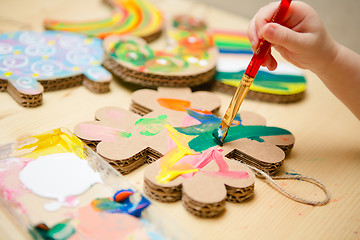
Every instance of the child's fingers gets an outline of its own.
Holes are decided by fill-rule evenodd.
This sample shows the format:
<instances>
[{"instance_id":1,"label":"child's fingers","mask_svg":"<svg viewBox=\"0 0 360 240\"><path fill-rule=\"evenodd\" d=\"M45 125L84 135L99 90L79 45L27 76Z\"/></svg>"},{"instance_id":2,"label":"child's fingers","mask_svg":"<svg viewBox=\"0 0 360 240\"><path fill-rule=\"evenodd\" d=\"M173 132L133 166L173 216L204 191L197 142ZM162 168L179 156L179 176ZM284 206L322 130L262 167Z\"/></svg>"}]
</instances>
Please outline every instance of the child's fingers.
<instances>
[{"instance_id":1,"label":"child's fingers","mask_svg":"<svg viewBox=\"0 0 360 240\"><path fill-rule=\"evenodd\" d=\"M261 32L262 27L270 21L279 4L279 2L272 2L259 10L252 19L249 24L247 33L252 47L252 49L255 53L256 48L257 48L259 41L262 37L260 34Z\"/></svg>"},{"instance_id":2,"label":"child's fingers","mask_svg":"<svg viewBox=\"0 0 360 240\"><path fill-rule=\"evenodd\" d=\"M261 8L260 9L256 14L254 18L255 18L255 28L257 32L259 37L262 38L260 31L263 27L266 24L270 22L275 12L279 5L279 2L273 2Z\"/></svg>"},{"instance_id":3,"label":"child's fingers","mask_svg":"<svg viewBox=\"0 0 360 240\"><path fill-rule=\"evenodd\" d=\"M271 51L271 49L268 54L267 54L265 59L263 63L261 65L264 67L266 67L271 71L275 70L277 67L277 62L273 56L272 57Z\"/></svg>"},{"instance_id":4,"label":"child's fingers","mask_svg":"<svg viewBox=\"0 0 360 240\"><path fill-rule=\"evenodd\" d=\"M306 45L306 40L302 34L294 31L288 28L275 23L267 23L263 28L261 34L267 41L273 44L281 46L291 51L295 51L297 50L302 46Z\"/></svg>"}]
</instances>

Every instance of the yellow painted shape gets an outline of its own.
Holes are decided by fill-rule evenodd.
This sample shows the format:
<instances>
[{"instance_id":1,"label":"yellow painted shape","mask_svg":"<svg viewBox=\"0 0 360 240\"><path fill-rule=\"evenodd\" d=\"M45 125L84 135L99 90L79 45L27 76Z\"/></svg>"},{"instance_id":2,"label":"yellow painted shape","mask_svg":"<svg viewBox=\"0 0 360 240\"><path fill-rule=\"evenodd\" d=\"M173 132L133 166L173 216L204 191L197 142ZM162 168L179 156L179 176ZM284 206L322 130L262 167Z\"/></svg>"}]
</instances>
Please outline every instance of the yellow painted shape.
<instances>
[{"instance_id":1,"label":"yellow painted shape","mask_svg":"<svg viewBox=\"0 0 360 240\"><path fill-rule=\"evenodd\" d=\"M178 166L174 166L180 159L187 155L193 155L197 153L190 148L189 149L188 143L192 137L182 134L177 131L171 126L167 124L165 126L169 132L170 138L174 141L177 146L171 150L165 155L159 159L160 170L161 169L159 173L156 177L159 183L165 183L170 181L183 174L199 171L195 168L189 164L183 164Z\"/></svg>"},{"instance_id":2,"label":"yellow painted shape","mask_svg":"<svg viewBox=\"0 0 360 240\"><path fill-rule=\"evenodd\" d=\"M74 135L68 130L64 128L57 128L44 133L20 139L17 142L16 153L25 153L20 156L26 158L38 158L39 156L43 156L56 153L74 153L82 159L84 158L84 152L83 148L84 146L83 142Z\"/></svg>"},{"instance_id":3,"label":"yellow painted shape","mask_svg":"<svg viewBox=\"0 0 360 240\"><path fill-rule=\"evenodd\" d=\"M294 94L300 93L306 90L306 84L302 83L287 83L282 85L287 88L288 88L287 90L279 89L271 89L257 85L252 85L250 86L250 90L259 92L275 94L289 95ZM280 83L279 85L281 85Z\"/></svg>"},{"instance_id":4,"label":"yellow painted shape","mask_svg":"<svg viewBox=\"0 0 360 240\"><path fill-rule=\"evenodd\" d=\"M6 77L8 77L12 75L12 72L5 72L4 75Z\"/></svg>"}]
</instances>

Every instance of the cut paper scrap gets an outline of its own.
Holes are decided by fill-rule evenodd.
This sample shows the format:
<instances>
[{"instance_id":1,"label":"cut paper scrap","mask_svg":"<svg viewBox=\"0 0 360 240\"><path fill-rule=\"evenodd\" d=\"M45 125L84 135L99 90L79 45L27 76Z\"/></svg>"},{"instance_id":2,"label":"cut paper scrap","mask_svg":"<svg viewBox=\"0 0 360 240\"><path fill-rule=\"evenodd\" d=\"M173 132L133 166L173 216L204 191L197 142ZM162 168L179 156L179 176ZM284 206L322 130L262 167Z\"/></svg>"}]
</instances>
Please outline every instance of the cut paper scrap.
<instances>
[{"instance_id":1,"label":"cut paper scrap","mask_svg":"<svg viewBox=\"0 0 360 240\"><path fill-rule=\"evenodd\" d=\"M103 19L81 22L58 21L48 19L43 22L46 29L63 31L67 31L79 33L93 37L97 37L102 39L110 35L122 35L129 34L140 37L149 42L153 41L160 36L164 23L163 17L160 11L148 0L105 0L104 2L112 8L113 12L111 17Z\"/></svg>"},{"instance_id":2,"label":"cut paper scrap","mask_svg":"<svg viewBox=\"0 0 360 240\"><path fill-rule=\"evenodd\" d=\"M145 167L145 187L147 194L155 199L166 202L179 200L188 201L189 211L198 216L208 217L220 214L224 209L226 189L223 182L218 183L218 178L225 179L235 179L237 175L233 171L248 169L241 165L239 161L258 168L270 174L276 174L294 145L294 136L287 130L280 128L266 126L264 118L255 113L249 112L241 112L236 116L236 120L230 130L229 140L222 147L216 146L213 138L208 136L219 124L222 119L214 114L220 106L220 102L215 94L203 91L193 92L188 88L158 88L158 90L143 89L133 92L131 109L142 116L137 115L120 108L111 107L100 108L95 114L96 121L83 122L76 125L74 131L79 138L96 147L96 151L116 169L122 173L126 174L147 163L151 164ZM190 184L190 191L204 189L204 198L212 196L212 189L204 188L202 184L215 184L221 193L216 195L211 203L201 199L191 198L187 195L180 195L185 183L192 179L199 179L199 186ZM234 185L228 185L235 196L239 193L239 197L233 197L239 201L250 198L252 186L244 184L244 191L240 190ZM103 135L101 129L111 127L115 130L110 138ZM131 133L131 137L121 137L116 133L122 131ZM136 124L139 120L147 124L143 125ZM93 131L91 126L96 126L97 130ZM206 173L202 172L205 167ZM198 208L200 205L205 208Z\"/></svg>"},{"instance_id":3,"label":"cut paper scrap","mask_svg":"<svg viewBox=\"0 0 360 240\"><path fill-rule=\"evenodd\" d=\"M174 231L173 222L151 204L149 200L132 186L127 180L83 143L67 129L61 128L20 139L15 143L11 143L0 147L0 201L9 212L20 225L20 229L28 230L35 239L124 239L187 239L183 233ZM118 118L122 115L109 111L110 116ZM26 151L21 154L19 148Z\"/></svg>"},{"instance_id":4,"label":"cut paper scrap","mask_svg":"<svg viewBox=\"0 0 360 240\"><path fill-rule=\"evenodd\" d=\"M218 53L216 48L213 43L211 35L204 31L191 31L176 29L167 32L169 45L164 49L154 49L141 39L133 36L110 36L104 39L104 46L108 57L105 62L105 66L116 76L126 82L143 86L152 87L164 86L171 87L189 87L201 85L212 80L215 74L215 67Z\"/></svg>"},{"instance_id":5,"label":"cut paper scrap","mask_svg":"<svg viewBox=\"0 0 360 240\"><path fill-rule=\"evenodd\" d=\"M220 52L217 63L217 72L215 76L216 80L213 89L222 91L233 94L239 84L243 74L250 61L252 54L251 45L245 33L233 31L217 30L213 30L214 41ZM306 88L306 81L301 70L286 62L279 62L276 71L269 71L264 68L260 69L254 81L250 87L250 90L247 95L248 98L261 100L271 102L285 103L286 102L293 102L301 99L304 95Z\"/></svg>"},{"instance_id":6,"label":"cut paper scrap","mask_svg":"<svg viewBox=\"0 0 360 240\"><path fill-rule=\"evenodd\" d=\"M39 157L26 165L19 174L19 178L25 187L34 193L42 197L54 199L58 201L46 205L45 208L50 211L57 211L62 205L66 206L70 204L66 200L70 198L81 194L90 188L93 184L102 182L100 175L92 170L88 164L88 162L71 153L55 153Z\"/></svg>"},{"instance_id":7,"label":"cut paper scrap","mask_svg":"<svg viewBox=\"0 0 360 240\"><path fill-rule=\"evenodd\" d=\"M97 93L109 92L109 85L112 78L111 74L101 65L104 59L104 52L102 48L102 43L100 39L87 37L79 34L54 31L34 32L30 30L0 34L0 91L8 91L11 96L23 107L35 107L42 104L42 96L44 91L50 91L67 88L83 84L91 91Z\"/></svg>"}]
</instances>

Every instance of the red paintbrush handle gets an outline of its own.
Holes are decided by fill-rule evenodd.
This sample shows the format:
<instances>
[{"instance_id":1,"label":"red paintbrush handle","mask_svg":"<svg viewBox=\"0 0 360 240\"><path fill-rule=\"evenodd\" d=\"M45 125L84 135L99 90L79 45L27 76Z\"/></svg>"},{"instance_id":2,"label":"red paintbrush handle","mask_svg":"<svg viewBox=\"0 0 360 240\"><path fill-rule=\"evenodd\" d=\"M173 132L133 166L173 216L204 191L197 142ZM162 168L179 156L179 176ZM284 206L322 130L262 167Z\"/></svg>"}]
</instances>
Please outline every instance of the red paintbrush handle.
<instances>
[{"instance_id":1,"label":"red paintbrush handle","mask_svg":"<svg viewBox=\"0 0 360 240\"><path fill-rule=\"evenodd\" d=\"M271 46L271 44L267 41L263 39L261 39L257 48L245 72L245 74L253 78L255 78L255 77ZM281 24L286 14L290 4L292 0L282 0L278 8L274 14L270 22L278 23Z\"/></svg>"}]
</instances>

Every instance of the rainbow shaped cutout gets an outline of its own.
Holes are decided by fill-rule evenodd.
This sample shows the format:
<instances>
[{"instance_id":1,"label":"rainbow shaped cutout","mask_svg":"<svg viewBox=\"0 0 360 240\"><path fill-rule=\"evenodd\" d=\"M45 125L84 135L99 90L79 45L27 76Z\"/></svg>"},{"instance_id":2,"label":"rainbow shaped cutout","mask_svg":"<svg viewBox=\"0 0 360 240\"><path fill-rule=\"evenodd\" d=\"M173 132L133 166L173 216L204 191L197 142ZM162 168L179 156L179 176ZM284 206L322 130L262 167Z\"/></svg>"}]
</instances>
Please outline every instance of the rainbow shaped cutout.
<instances>
[{"instance_id":1,"label":"rainbow shaped cutout","mask_svg":"<svg viewBox=\"0 0 360 240\"><path fill-rule=\"evenodd\" d=\"M112 16L108 18L99 20L82 22L71 22L51 20L48 19L43 22L46 29L66 31L75 32L94 37L98 37L102 39L109 35L116 34L116 35L131 34L145 39L149 42L156 39L160 34L164 24L163 18L161 12L147 0L107 0L104 2L114 9L113 10Z\"/></svg>"},{"instance_id":2,"label":"rainbow shaped cutout","mask_svg":"<svg viewBox=\"0 0 360 240\"><path fill-rule=\"evenodd\" d=\"M234 88L235 89L239 84L242 76L250 60L252 53L251 45L246 34L242 32L217 30L212 31L215 44L218 48L220 53L217 65L217 73L215 77L217 82ZM259 71L253 83L250 87L250 91L269 94L290 96L303 93L306 88L306 81L302 72L295 67L285 62L279 62L278 70L271 72L264 68Z\"/></svg>"}]
</instances>

